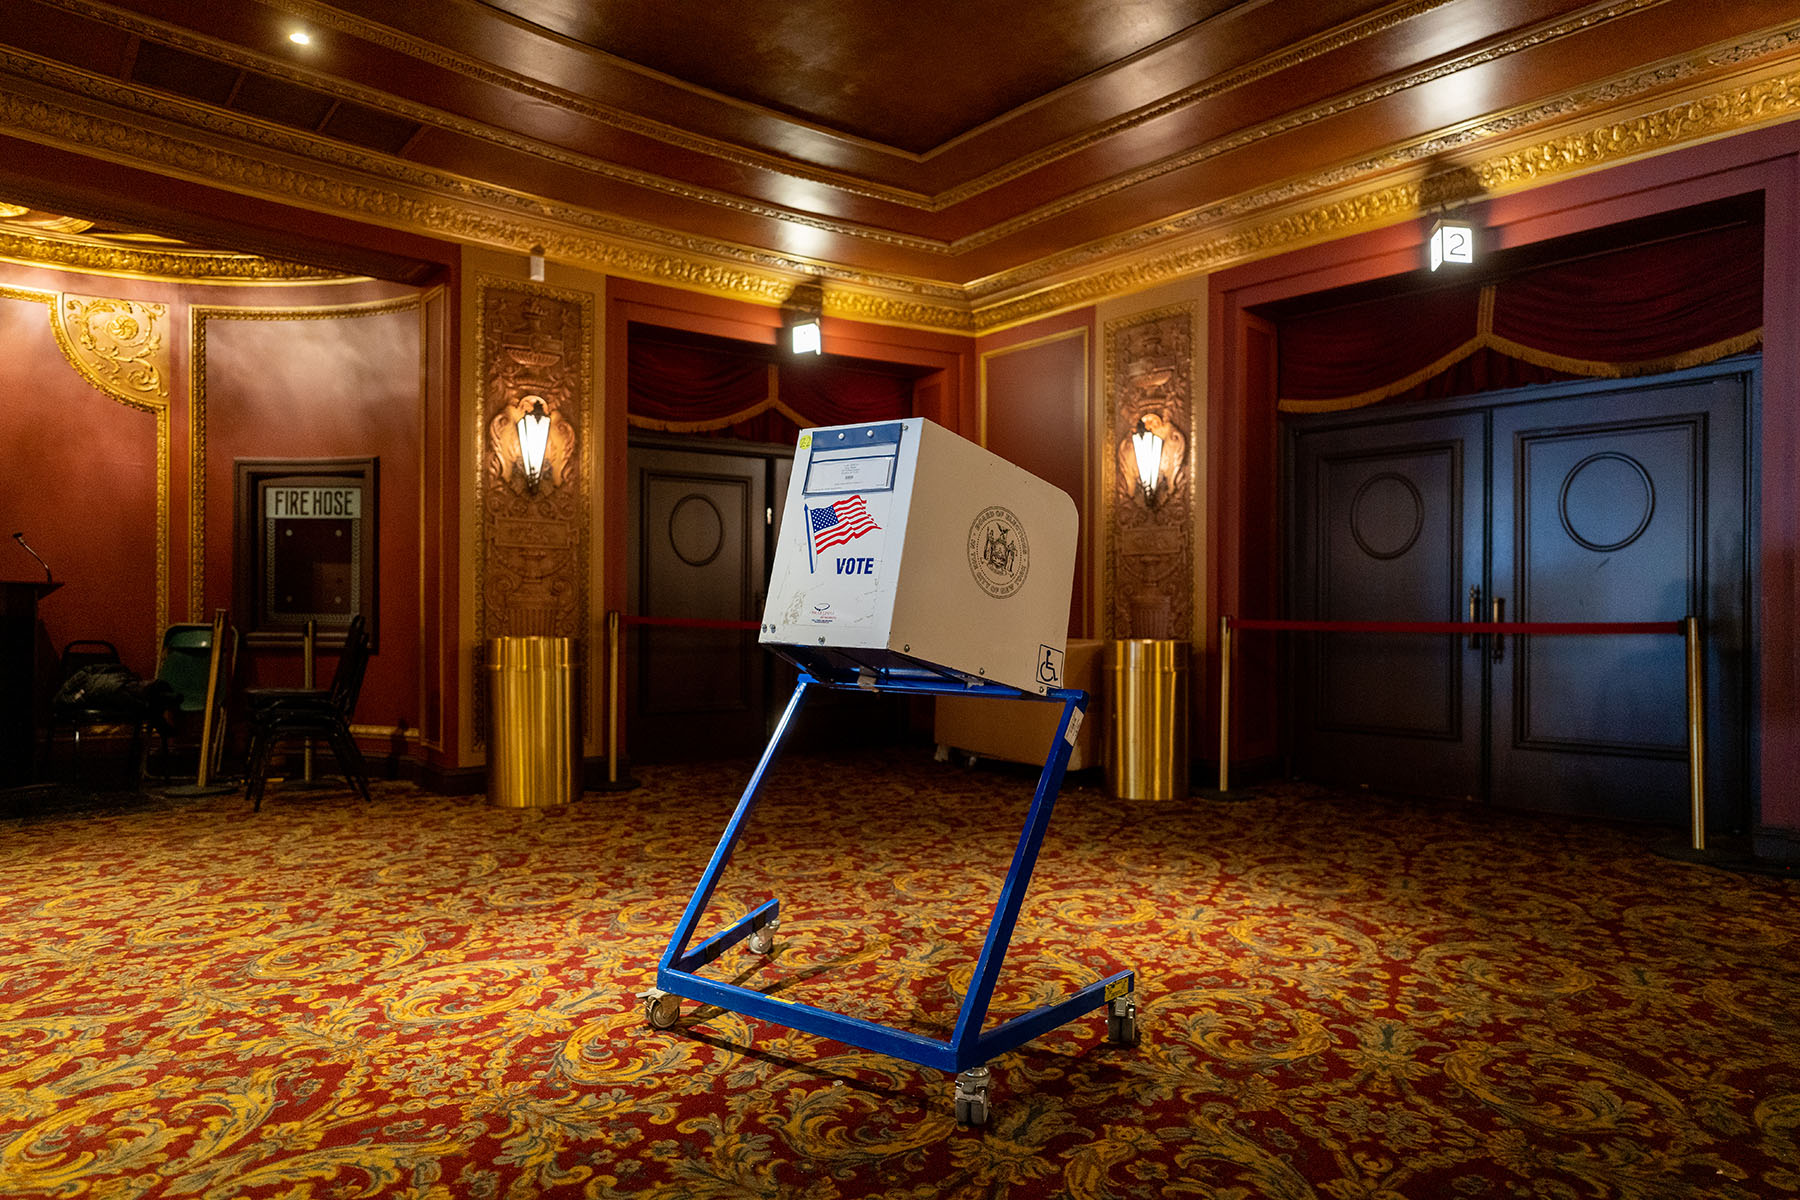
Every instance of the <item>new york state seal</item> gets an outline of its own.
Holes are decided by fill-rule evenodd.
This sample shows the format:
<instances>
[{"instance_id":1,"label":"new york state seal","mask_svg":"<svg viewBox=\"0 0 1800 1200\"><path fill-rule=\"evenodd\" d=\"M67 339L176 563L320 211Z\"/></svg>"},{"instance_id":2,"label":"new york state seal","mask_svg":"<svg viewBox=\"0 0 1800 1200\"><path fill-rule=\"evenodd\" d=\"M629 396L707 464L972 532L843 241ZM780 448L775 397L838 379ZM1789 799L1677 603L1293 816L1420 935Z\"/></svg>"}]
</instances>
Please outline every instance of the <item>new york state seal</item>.
<instances>
[{"instance_id":1,"label":"new york state seal","mask_svg":"<svg viewBox=\"0 0 1800 1200\"><path fill-rule=\"evenodd\" d=\"M987 595L999 599L1010 597L1022 587L1029 570L1029 543L1022 523L1011 510L998 505L987 507L979 513L970 527L967 546L968 563L975 581Z\"/></svg>"}]
</instances>

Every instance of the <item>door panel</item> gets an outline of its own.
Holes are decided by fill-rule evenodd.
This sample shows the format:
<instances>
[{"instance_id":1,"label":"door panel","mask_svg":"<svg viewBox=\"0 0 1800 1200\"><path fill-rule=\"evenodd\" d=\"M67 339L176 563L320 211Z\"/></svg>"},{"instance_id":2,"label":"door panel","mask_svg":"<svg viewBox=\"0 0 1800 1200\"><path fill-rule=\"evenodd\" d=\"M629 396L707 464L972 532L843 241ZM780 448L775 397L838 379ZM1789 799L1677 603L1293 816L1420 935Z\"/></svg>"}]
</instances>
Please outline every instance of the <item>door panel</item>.
<instances>
[{"instance_id":1,"label":"door panel","mask_svg":"<svg viewBox=\"0 0 1800 1200\"><path fill-rule=\"evenodd\" d=\"M1307 620L1463 620L1468 585L1481 577L1484 420L1477 414L1303 434L1295 446L1296 510L1300 535L1291 601L1294 615ZM1295 636L1297 749L1305 770L1314 777L1428 794L1462 794L1478 786L1481 764L1481 661L1462 638L1377 634L1328 634Z\"/></svg>"},{"instance_id":2,"label":"door panel","mask_svg":"<svg viewBox=\"0 0 1800 1200\"><path fill-rule=\"evenodd\" d=\"M1748 819L1747 670L1749 588L1746 413L1754 376L1741 372L1667 378L1630 385L1578 385L1542 400L1485 407L1465 402L1447 415L1378 422L1309 422L1294 431L1290 607L1297 618L1466 619L1469 587L1476 587L1484 619L1498 600L1513 621L1673 621L1700 616L1705 648L1708 825L1715 830L1742 829ZM1684 645L1672 635L1433 638L1372 635L1294 636L1295 747L1300 771L1313 777L1430 794L1485 794L1504 806L1670 824L1689 820Z\"/></svg>"},{"instance_id":3,"label":"door panel","mask_svg":"<svg viewBox=\"0 0 1800 1200\"><path fill-rule=\"evenodd\" d=\"M1690 614L1701 615L1714 660L1733 659L1730 630L1741 628L1742 586L1708 598L1709 572L1743 579L1743 390L1740 376L1499 409L1495 415L1496 478L1506 480L1512 495L1512 521L1495 523L1493 577L1513 619L1529 621L1678 621ZM1516 638L1494 670L1493 784L1516 806L1663 823L1683 823L1689 815L1684 642L1670 635ZM1709 782L1719 823L1733 824L1726 788L1741 794L1741 777L1724 745ZM1717 688L1742 685L1713 671L1713 721L1722 721L1727 707Z\"/></svg>"},{"instance_id":4,"label":"door panel","mask_svg":"<svg viewBox=\"0 0 1800 1200\"><path fill-rule=\"evenodd\" d=\"M629 454L631 473L628 519L636 533L627 556L632 613L647 616L739 621L758 619L765 578L766 509L765 460L759 457L632 447ZM634 708L629 726L631 756L643 761L748 753L760 744L763 734L764 657L757 649L754 631L638 626L630 642Z\"/></svg>"}]
</instances>

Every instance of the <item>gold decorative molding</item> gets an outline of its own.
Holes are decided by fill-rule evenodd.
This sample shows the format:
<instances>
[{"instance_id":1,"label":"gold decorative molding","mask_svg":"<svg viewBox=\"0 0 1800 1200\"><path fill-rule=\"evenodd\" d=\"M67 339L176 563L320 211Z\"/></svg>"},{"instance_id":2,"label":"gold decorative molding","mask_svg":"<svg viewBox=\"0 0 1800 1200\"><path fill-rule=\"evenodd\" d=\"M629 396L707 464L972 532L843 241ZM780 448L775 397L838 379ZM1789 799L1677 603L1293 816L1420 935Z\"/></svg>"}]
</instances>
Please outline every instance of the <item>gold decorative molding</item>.
<instances>
[{"instance_id":1,"label":"gold decorative molding","mask_svg":"<svg viewBox=\"0 0 1800 1200\"><path fill-rule=\"evenodd\" d=\"M387 300L296 308L225 306L192 306L190 317L189 523L190 565L188 593L189 620L199 620L205 611L204 584L208 381L207 376L207 326L210 321L300 321L346 319L419 309L425 301L424 293Z\"/></svg>"},{"instance_id":2,"label":"gold decorative molding","mask_svg":"<svg viewBox=\"0 0 1800 1200\"><path fill-rule=\"evenodd\" d=\"M827 313L875 323L965 333L986 333L1175 279L1417 216L1420 192L1417 182L1382 182L1454 161L1473 173L1493 193L1527 186L1800 116L1799 22L1753 38L1649 67L1544 103L1500 115L1322 173L1192 211L962 286L874 274L657 228L428 169L226 113L158 97L120 83L65 71L15 53L0 54L0 67L21 78L0 94L0 123L17 135L289 203L457 241L518 249L542 243L555 259L594 270L761 304L778 305L799 276L825 281ZM1582 120L1735 68L1751 77L1635 115L1570 130ZM1658 0L1619 0L1531 34L1546 39ZM79 107L74 95L158 117L157 131L135 128ZM259 155L202 138L234 139L267 148Z\"/></svg>"},{"instance_id":3,"label":"gold decorative molding","mask_svg":"<svg viewBox=\"0 0 1800 1200\"><path fill-rule=\"evenodd\" d=\"M978 332L989 332L1196 274L1212 272L1308 244L1367 231L1417 217L1423 209L1421 180L1413 179L1288 212L1203 240L1083 274L1076 260L1101 256L1094 248L1045 264L1075 277L1024 295L974 305L974 321ZM1488 196L1510 192L1800 116L1800 71L1788 70L1587 130L1533 141L1473 161L1468 168ZM1203 211L1182 222L1166 222L1136 236L1147 242L1176 233L1183 224L1225 223L1231 209L1256 213L1264 200L1272 208L1281 196L1268 193ZM1441 140L1410 147L1407 159L1423 162L1449 149ZM1343 174L1372 176L1387 163L1363 163ZM1517 118L1505 118L1494 125L1514 124Z\"/></svg>"},{"instance_id":4,"label":"gold decorative molding","mask_svg":"<svg viewBox=\"0 0 1800 1200\"><path fill-rule=\"evenodd\" d=\"M121 388L104 373L91 372L83 361L84 353L66 326L62 310L71 299L78 307L90 298L64 296L58 293L0 285L0 298L44 304L48 325L60 350L83 381L124 406L151 413L155 421L155 479L156 511L154 520L155 560L155 628L159 633L169 623L170 459L170 409L166 384L160 389ZM102 304L131 304L126 301L98 301Z\"/></svg>"},{"instance_id":5,"label":"gold decorative molding","mask_svg":"<svg viewBox=\"0 0 1800 1200\"><path fill-rule=\"evenodd\" d=\"M171 353L167 337L169 314L167 304L64 294L56 310L60 324L59 338L74 365L97 386L111 394L164 402L168 400Z\"/></svg>"},{"instance_id":6,"label":"gold decorative molding","mask_svg":"<svg viewBox=\"0 0 1800 1200\"><path fill-rule=\"evenodd\" d=\"M44 266L112 277L192 283L315 283L340 281L345 277L302 265L245 254L142 248L114 245L90 239L28 235L0 229L0 260L31 266Z\"/></svg>"}]
</instances>

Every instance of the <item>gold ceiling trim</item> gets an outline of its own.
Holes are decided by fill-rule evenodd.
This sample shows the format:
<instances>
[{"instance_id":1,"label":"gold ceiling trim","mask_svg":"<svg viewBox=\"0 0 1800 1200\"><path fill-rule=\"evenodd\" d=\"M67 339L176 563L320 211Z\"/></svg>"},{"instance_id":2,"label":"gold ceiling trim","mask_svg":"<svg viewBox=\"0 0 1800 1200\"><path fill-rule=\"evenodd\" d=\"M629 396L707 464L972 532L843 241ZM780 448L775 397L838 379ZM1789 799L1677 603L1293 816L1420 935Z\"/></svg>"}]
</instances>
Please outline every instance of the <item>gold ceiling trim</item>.
<instances>
[{"instance_id":1,"label":"gold ceiling trim","mask_svg":"<svg viewBox=\"0 0 1800 1200\"><path fill-rule=\"evenodd\" d=\"M828 313L874 323L962 332L986 332L1173 279L1418 215L1419 185L1405 182L1293 212L1308 200L1380 175L1454 157L1476 161L1475 174L1491 193L1791 118L1800 112L1800 80L1791 57L1800 35L1796 27L1597 86L1578 94L1479 123L1322 174L1186 214L962 287L864 272L628 222L466 180L415 171L421 186L399 190L389 181L327 174L315 165L254 155L68 107L69 95L33 96L16 87L0 91L0 124L16 135L283 202L455 241L517 250L543 243L550 258L593 270L763 304L780 305L798 277L825 282ZM1715 69L1782 51L1781 72L1629 117L1476 160L1481 145L1559 117L1566 128L1573 110L1627 102L1646 88L1664 88L1692 74L1696 63ZM1171 250L1176 238L1207 239Z\"/></svg>"},{"instance_id":2,"label":"gold ceiling trim","mask_svg":"<svg viewBox=\"0 0 1800 1200\"><path fill-rule=\"evenodd\" d=\"M91 370L85 361L91 350L67 327L65 309L69 309L79 329L83 313L95 311L97 306L119 305L135 311L138 318L154 322L153 309L166 319L166 305L145 305L0 285L0 298L45 305L48 325L60 352L83 381L122 406L153 414L155 424L155 627L159 634L169 624L170 444L170 412L166 376L146 386L142 372ZM122 388L113 376L123 372L134 376ZM92 353L105 358L105 352L95 348ZM127 350L125 357L138 357ZM143 339L127 338L140 343Z\"/></svg>"},{"instance_id":3,"label":"gold ceiling trim","mask_svg":"<svg viewBox=\"0 0 1800 1200\"><path fill-rule=\"evenodd\" d=\"M345 277L305 266L246 254L167 250L121 246L100 241L25 234L0 229L0 259L23 265L57 268L101 276L159 281L236 284L253 283L291 283L312 284L338 281Z\"/></svg>"},{"instance_id":4,"label":"gold ceiling trim","mask_svg":"<svg viewBox=\"0 0 1800 1200\"><path fill-rule=\"evenodd\" d=\"M1413 179L1244 226L1176 250L1155 253L1022 295L974 305L975 326L984 333L1199 273L1208 273L1308 244L1370 230L1417 217L1427 207L1423 181ZM1800 116L1800 72L1789 64L1783 73L1674 103L1644 114L1504 150L1473 162L1467 169L1482 194L1494 196ZM1212 222L1224 222L1231 207L1253 214L1281 202L1279 193L1266 193L1194 215ZM1439 139L1413 147L1406 157L1415 165L1439 157L1452 139ZM1183 233L1181 223L1167 222L1137 234L1145 243ZM1376 164L1360 164L1343 172L1354 177L1374 173ZM1049 264L1052 269L1079 269L1082 264L1066 261ZM1065 258L1104 254L1091 248ZM1470 132L1484 134L1490 125Z\"/></svg>"}]
</instances>

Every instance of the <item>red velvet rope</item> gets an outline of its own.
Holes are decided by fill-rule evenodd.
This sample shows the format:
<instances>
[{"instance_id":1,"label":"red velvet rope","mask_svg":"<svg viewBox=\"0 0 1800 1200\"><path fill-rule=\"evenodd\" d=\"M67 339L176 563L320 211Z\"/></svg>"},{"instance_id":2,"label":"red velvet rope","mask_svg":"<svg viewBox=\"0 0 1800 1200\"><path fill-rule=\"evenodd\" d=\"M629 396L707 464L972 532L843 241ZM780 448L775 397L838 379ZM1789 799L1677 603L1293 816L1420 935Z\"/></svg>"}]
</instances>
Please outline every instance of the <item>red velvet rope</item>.
<instances>
[{"instance_id":1,"label":"red velvet rope","mask_svg":"<svg viewBox=\"0 0 1800 1200\"><path fill-rule=\"evenodd\" d=\"M651 625L694 628L746 630L758 630L762 627L758 622L689 618L658 617L627 614L620 614L621 624Z\"/></svg>"},{"instance_id":2,"label":"red velvet rope","mask_svg":"<svg viewBox=\"0 0 1800 1200\"><path fill-rule=\"evenodd\" d=\"M1407 622L1385 621L1318 621L1227 618L1227 623L1231 628L1324 632L1447 634L1522 634L1555 635L1612 634L1681 634L1685 632L1683 622Z\"/></svg>"}]
</instances>

